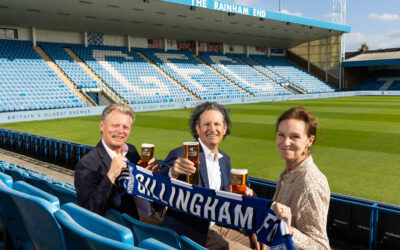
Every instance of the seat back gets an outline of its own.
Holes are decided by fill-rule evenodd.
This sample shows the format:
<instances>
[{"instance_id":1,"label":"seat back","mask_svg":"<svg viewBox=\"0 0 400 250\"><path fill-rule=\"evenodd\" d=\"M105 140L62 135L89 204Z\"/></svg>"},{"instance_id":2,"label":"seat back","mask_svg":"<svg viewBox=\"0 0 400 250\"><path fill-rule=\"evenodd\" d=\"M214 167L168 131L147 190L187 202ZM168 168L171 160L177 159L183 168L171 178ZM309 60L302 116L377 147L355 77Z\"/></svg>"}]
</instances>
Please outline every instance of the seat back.
<instances>
[{"instance_id":1,"label":"seat back","mask_svg":"<svg viewBox=\"0 0 400 250\"><path fill-rule=\"evenodd\" d=\"M19 210L13 198L12 194L21 192L16 191L9 187L0 180L0 204L1 216L3 217L3 221L8 234L7 240L5 243L4 241L4 249L15 247L16 248L20 248L27 244L30 244L30 239L24 224L23 219ZM10 239L11 241L7 241Z\"/></svg>"},{"instance_id":2,"label":"seat back","mask_svg":"<svg viewBox=\"0 0 400 250\"><path fill-rule=\"evenodd\" d=\"M0 172L0 179L8 188L12 188L13 181L12 177L2 172Z\"/></svg>"},{"instance_id":3,"label":"seat back","mask_svg":"<svg viewBox=\"0 0 400 250\"><path fill-rule=\"evenodd\" d=\"M183 235L180 236L181 249L184 250L205 250L207 249L202 246L193 241L189 238Z\"/></svg>"},{"instance_id":4,"label":"seat back","mask_svg":"<svg viewBox=\"0 0 400 250\"><path fill-rule=\"evenodd\" d=\"M105 218L123 226L127 226L122 218L122 214L118 211L114 209L111 208L106 212L105 217Z\"/></svg>"},{"instance_id":5,"label":"seat back","mask_svg":"<svg viewBox=\"0 0 400 250\"><path fill-rule=\"evenodd\" d=\"M61 226L62 226L68 249L132 249L134 248L132 232L127 228L106 219L73 203L69 203L62 205L61 210L56 212L55 215Z\"/></svg>"},{"instance_id":6,"label":"seat back","mask_svg":"<svg viewBox=\"0 0 400 250\"><path fill-rule=\"evenodd\" d=\"M14 182L19 181L23 181L25 180L24 176L28 175L21 169L17 168L5 168L4 171L7 174L11 176Z\"/></svg>"},{"instance_id":7,"label":"seat back","mask_svg":"<svg viewBox=\"0 0 400 250\"><path fill-rule=\"evenodd\" d=\"M179 235L171 229L144 223L137 220L124 213L121 216L126 226L132 230L134 234L135 240L135 244L139 244L143 241L149 238L154 238L159 241L172 247L180 249Z\"/></svg>"},{"instance_id":8,"label":"seat back","mask_svg":"<svg viewBox=\"0 0 400 250\"><path fill-rule=\"evenodd\" d=\"M148 238L140 242L139 247L145 249L149 249L166 250L175 250L178 248L173 247L153 238Z\"/></svg>"},{"instance_id":9,"label":"seat back","mask_svg":"<svg viewBox=\"0 0 400 250\"><path fill-rule=\"evenodd\" d=\"M65 249L65 241L60 227L54 216L55 211L59 210L59 202L57 198L22 181L18 181L13 184L13 189L20 192L14 192L10 194L21 214L22 220L33 246L37 249L49 250L56 249Z\"/></svg>"},{"instance_id":10,"label":"seat back","mask_svg":"<svg viewBox=\"0 0 400 250\"><path fill-rule=\"evenodd\" d=\"M25 181L33 186L34 186L44 191L57 197L59 200L61 204L69 203L71 202L77 204L77 200L76 193L70 189L53 183L50 179L46 179L35 176L25 176Z\"/></svg>"}]
</instances>

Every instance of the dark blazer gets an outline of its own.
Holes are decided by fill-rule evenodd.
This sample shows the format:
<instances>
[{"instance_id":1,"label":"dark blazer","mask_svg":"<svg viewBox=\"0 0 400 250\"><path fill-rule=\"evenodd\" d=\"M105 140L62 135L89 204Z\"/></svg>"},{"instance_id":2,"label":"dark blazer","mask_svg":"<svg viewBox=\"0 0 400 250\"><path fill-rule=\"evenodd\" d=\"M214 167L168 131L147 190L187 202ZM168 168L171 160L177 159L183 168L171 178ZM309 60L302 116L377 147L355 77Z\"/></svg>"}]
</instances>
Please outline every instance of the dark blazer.
<instances>
[{"instance_id":1,"label":"dark blazer","mask_svg":"<svg viewBox=\"0 0 400 250\"><path fill-rule=\"evenodd\" d=\"M111 164L111 158L103 145L102 141L100 141L95 148L85 155L78 163L75 168L75 174L74 183L76 190L77 197L79 205L87 209L103 216L104 216L109 208L113 208L117 210L128 214L138 220L138 214L133 196L126 194L122 195L118 192L118 188L113 184L106 175ZM134 145L128 144L128 151L126 158L132 163L136 164L140 160L140 156Z\"/></svg>"},{"instance_id":2,"label":"dark blazer","mask_svg":"<svg viewBox=\"0 0 400 250\"><path fill-rule=\"evenodd\" d=\"M207 234L209 227L209 221L196 217L184 214L172 209L168 209L162 225L170 228L174 230L180 235L184 235L188 237L199 244L204 245L207 239ZM224 156L219 159L219 163L221 172L221 190L229 191L230 185L230 178L231 162L229 156L219 150L218 151ZM168 155L160 171L163 175L168 175L169 170L173 165L178 156L184 157L183 147L179 147L171 151ZM209 187L208 176L205 155L201 146L200 148L199 163L200 181L200 186ZM181 175L177 178L184 181L186 180L186 175Z\"/></svg>"}]
</instances>

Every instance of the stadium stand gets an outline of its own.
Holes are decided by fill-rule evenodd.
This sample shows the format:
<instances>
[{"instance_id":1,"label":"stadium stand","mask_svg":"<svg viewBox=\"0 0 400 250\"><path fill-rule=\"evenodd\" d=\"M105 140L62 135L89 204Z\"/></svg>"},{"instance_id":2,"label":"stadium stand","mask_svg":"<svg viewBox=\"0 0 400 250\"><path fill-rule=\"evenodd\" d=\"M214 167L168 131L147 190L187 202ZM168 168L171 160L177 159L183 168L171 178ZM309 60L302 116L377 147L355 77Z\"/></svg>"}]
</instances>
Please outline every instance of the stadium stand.
<instances>
[{"instance_id":1,"label":"stadium stand","mask_svg":"<svg viewBox=\"0 0 400 250\"><path fill-rule=\"evenodd\" d=\"M216 70L222 74L227 77L233 82L245 89L255 96L276 95L280 95L284 94L288 95L292 93L269 79L242 61L244 56L244 54L240 59L234 57L236 56L232 54L228 55L223 55L215 53L206 52L202 52L199 57L214 68Z\"/></svg>"},{"instance_id":2,"label":"stadium stand","mask_svg":"<svg viewBox=\"0 0 400 250\"><path fill-rule=\"evenodd\" d=\"M0 112L29 110L42 109L60 108L81 107L86 106L84 102L80 100L76 94L64 84L33 49L31 45L28 41L20 41L0 40Z\"/></svg>"},{"instance_id":3,"label":"stadium stand","mask_svg":"<svg viewBox=\"0 0 400 250\"><path fill-rule=\"evenodd\" d=\"M269 69L279 76L283 79L286 80L309 93L323 93L332 92L336 91L336 89L327 84L298 67L289 61L285 57L279 56L273 56L269 57L257 55L252 55L251 58L265 67Z\"/></svg>"},{"instance_id":4,"label":"stadium stand","mask_svg":"<svg viewBox=\"0 0 400 250\"><path fill-rule=\"evenodd\" d=\"M66 76L77 88L83 90L93 102L99 104L99 94L104 83L114 96L123 97L114 101L126 101L131 104L190 101L195 99L212 100L258 96L287 95L295 93L310 93L331 92L336 90L300 69L283 57L253 56L249 58L242 54L224 54L213 52L201 52L197 58L191 51L166 51L155 49L132 48L135 50L130 52L124 47L102 46L85 46L77 44L71 44L39 42L38 45ZM0 112L77 107L81 107L89 105L78 97L57 75L44 61L27 41L20 41L0 40ZM75 53L85 65L85 70L70 53ZM92 71L90 76L87 70Z\"/></svg>"},{"instance_id":5,"label":"stadium stand","mask_svg":"<svg viewBox=\"0 0 400 250\"><path fill-rule=\"evenodd\" d=\"M77 63L64 49L62 44L58 43L54 43L41 42L37 45L42 47L47 53L56 63L68 76L79 88L100 88L99 84L86 73Z\"/></svg>"},{"instance_id":6,"label":"stadium stand","mask_svg":"<svg viewBox=\"0 0 400 250\"><path fill-rule=\"evenodd\" d=\"M91 46L86 48L82 45L69 45L97 75L101 77L116 93L120 95L131 104L140 103L173 102L193 100L192 96L180 87L176 85L154 67L137 53L133 52L128 52L124 47L98 46Z\"/></svg>"},{"instance_id":7,"label":"stadium stand","mask_svg":"<svg viewBox=\"0 0 400 250\"><path fill-rule=\"evenodd\" d=\"M175 51L165 52L161 50L145 49L140 49L145 55L174 79L180 83L192 92L202 100L212 100L226 98L236 98L249 96L246 92L232 84L226 79L219 75L193 56L192 55L193 52L181 51Z\"/></svg>"},{"instance_id":8,"label":"stadium stand","mask_svg":"<svg viewBox=\"0 0 400 250\"><path fill-rule=\"evenodd\" d=\"M376 71L369 74L355 86L353 90L382 90L380 91L389 90L400 90L400 71L398 70L379 70L381 71Z\"/></svg>"},{"instance_id":9,"label":"stadium stand","mask_svg":"<svg viewBox=\"0 0 400 250\"><path fill-rule=\"evenodd\" d=\"M400 90L400 81L394 81L388 89L389 90Z\"/></svg>"}]
</instances>

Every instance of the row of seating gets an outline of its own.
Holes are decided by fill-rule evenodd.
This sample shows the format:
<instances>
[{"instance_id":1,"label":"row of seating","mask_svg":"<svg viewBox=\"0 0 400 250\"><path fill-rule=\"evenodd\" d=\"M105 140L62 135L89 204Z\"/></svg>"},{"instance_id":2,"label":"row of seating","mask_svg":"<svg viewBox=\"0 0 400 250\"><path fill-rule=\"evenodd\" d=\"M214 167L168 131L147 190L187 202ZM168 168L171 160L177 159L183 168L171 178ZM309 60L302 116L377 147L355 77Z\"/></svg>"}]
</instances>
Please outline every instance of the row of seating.
<instances>
[{"instance_id":1,"label":"row of seating","mask_svg":"<svg viewBox=\"0 0 400 250\"><path fill-rule=\"evenodd\" d=\"M192 96L180 87L172 82L137 53L133 52L128 52L124 47L94 46L87 48L81 45L71 45L70 47L85 61L87 65L99 75L114 91L125 99L131 104L140 103L149 103L187 101L193 100Z\"/></svg>"},{"instance_id":2,"label":"row of seating","mask_svg":"<svg viewBox=\"0 0 400 250\"><path fill-rule=\"evenodd\" d=\"M42 47L46 52L55 62L68 76L79 88L100 88L99 84L86 73L76 62L65 50L60 44L43 42L39 42L38 45Z\"/></svg>"},{"instance_id":3,"label":"row of seating","mask_svg":"<svg viewBox=\"0 0 400 250\"><path fill-rule=\"evenodd\" d=\"M235 86L213 71L194 57L191 52L179 51L173 51L165 52L161 50L143 49L139 49L144 54L159 67L181 84L190 90L203 100L216 99L216 94L220 98L247 97L248 95L241 89Z\"/></svg>"},{"instance_id":4,"label":"row of seating","mask_svg":"<svg viewBox=\"0 0 400 250\"><path fill-rule=\"evenodd\" d=\"M117 210L110 209L105 218L89 211L77 205L75 189L72 185L58 182L42 174L19 166L15 164L0 160L0 216L3 222L0 228L3 232L3 249L13 248L34 249L145 249L205 249L186 237L178 235L170 229L147 224L136 220L125 214L120 214Z\"/></svg>"},{"instance_id":5,"label":"row of seating","mask_svg":"<svg viewBox=\"0 0 400 250\"><path fill-rule=\"evenodd\" d=\"M0 105L0 112L58 108L71 107L82 107L86 104L81 101L75 93L65 85L47 65L43 59L37 54L28 41L20 41L0 40ZM41 93L33 90L41 89Z\"/></svg>"},{"instance_id":6,"label":"row of seating","mask_svg":"<svg viewBox=\"0 0 400 250\"><path fill-rule=\"evenodd\" d=\"M390 91L395 90L400 90L400 70L378 70L380 71L371 72L352 89L354 90L386 90ZM387 83L388 79L390 81L388 85Z\"/></svg>"},{"instance_id":7,"label":"row of seating","mask_svg":"<svg viewBox=\"0 0 400 250\"><path fill-rule=\"evenodd\" d=\"M71 44L40 42L38 44L54 61L77 87L86 91L99 90L99 84L67 53L66 49L70 49L82 59L87 66L105 82L114 93L128 101L129 104L191 101L195 99L185 88L203 100L213 100L254 96L287 95L295 93L283 87L286 82L290 82L309 93L326 92L331 92L336 90L296 66L283 57L270 57L254 55L249 58L242 54L230 54L224 55L214 52L200 52L199 59L189 51L165 51L158 49L152 49L134 48L130 53L125 47L103 46L93 46L85 47L79 44ZM27 41L0 40L0 112L56 108L81 107L89 104L80 100L47 65ZM152 62L160 69L153 67ZM166 72L167 76L160 71Z\"/></svg>"},{"instance_id":8,"label":"row of seating","mask_svg":"<svg viewBox=\"0 0 400 250\"><path fill-rule=\"evenodd\" d=\"M275 83L263 75L258 72L253 68L249 66L249 64L242 62L242 58L239 58L237 54L221 55L216 55L213 53L202 52L199 57L209 64L216 70L237 84L256 96L275 95L289 95L293 93Z\"/></svg>"},{"instance_id":9,"label":"row of seating","mask_svg":"<svg viewBox=\"0 0 400 250\"><path fill-rule=\"evenodd\" d=\"M284 57L279 56L275 56L267 57L259 55L252 55L251 58L263 66L274 72L278 75L282 77L283 79L288 81L309 93L324 93L337 91L337 89L331 86L308 73L289 61Z\"/></svg>"},{"instance_id":10,"label":"row of seating","mask_svg":"<svg viewBox=\"0 0 400 250\"><path fill-rule=\"evenodd\" d=\"M31 157L60 165L66 167L73 168L81 158L85 154L91 150L94 146L90 146L62 140L46 137L28 133L12 130L0 128L0 147L9 150L30 156Z\"/></svg>"}]
</instances>

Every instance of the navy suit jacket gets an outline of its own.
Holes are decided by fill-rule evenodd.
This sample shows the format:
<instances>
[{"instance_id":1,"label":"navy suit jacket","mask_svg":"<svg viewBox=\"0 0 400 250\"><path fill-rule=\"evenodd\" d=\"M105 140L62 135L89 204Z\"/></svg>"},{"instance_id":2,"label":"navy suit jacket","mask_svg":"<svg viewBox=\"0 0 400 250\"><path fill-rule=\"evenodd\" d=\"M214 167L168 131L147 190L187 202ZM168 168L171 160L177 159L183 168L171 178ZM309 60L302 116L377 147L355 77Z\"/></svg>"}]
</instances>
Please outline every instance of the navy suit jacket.
<instances>
[{"instance_id":1,"label":"navy suit jacket","mask_svg":"<svg viewBox=\"0 0 400 250\"><path fill-rule=\"evenodd\" d=\"M197 217L184 214L172 209L168 209L162 225L170 228L174 230L180 235L184 235L188 237L199 244L203 245L206 243L209 226L209 221ZM219 150L217 151L224 156L218 160L219 162L221 174L221 190L228 191L230 190L230 178L231 162L229 156ZM183 147L179 147L171 151L168 155L160 171L161 174L167 175L170 169L178 157L184 157ZM209 187L208 175L204 151L200 145L199 165L200 181L200 186ZM186 175L181 175L177 178L186 182Z\"/></svg>"},{"instance_id":2,"label":"navy suit jacket","mask_svg":"<svg viewBox=\"0 0 400 250\"><path fill-rule=\"evenodd\" d=\"M106 175L111 165L111 158L103 145L102 141L100 141L95 148L85 155L78 163L75 168L75 174L74 183L76 190L78 204L83 207L100 215L104 216L109 208L114 208L122 213L126 213L138 220L138 214L133 196L127 194L121 195L118 191L117 186L113 184ZM128 144L128 151L126 158L132 163L136 164L140 160L140 156L134 145Z\"/></svg>"}]
</instances>

